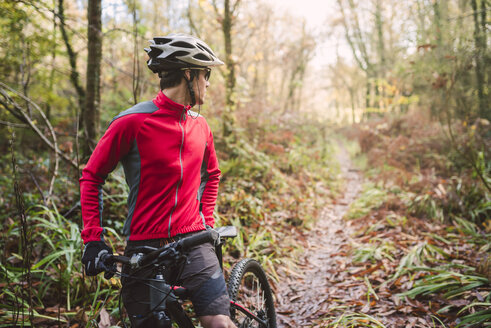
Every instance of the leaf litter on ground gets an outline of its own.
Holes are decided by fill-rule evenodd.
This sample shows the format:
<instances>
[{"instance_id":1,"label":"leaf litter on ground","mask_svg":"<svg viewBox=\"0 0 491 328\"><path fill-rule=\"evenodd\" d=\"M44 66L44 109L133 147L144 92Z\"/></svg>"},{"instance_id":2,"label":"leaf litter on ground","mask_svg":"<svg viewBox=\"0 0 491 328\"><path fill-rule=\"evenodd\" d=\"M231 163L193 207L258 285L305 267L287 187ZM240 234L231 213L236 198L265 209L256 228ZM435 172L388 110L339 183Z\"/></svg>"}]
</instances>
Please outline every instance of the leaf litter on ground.
<instances>
[{"instance_id":1,"label":"leaf litter on ground","mask_svg":"<svg viewBox=\"0 0 491 328\"><path fill-rule=\"evenodd\" d=\"M468 323L491 318L485 307L489 303L491 290L488 278L474 272L475 259L479 258L477 246L463 238L463 228L472 231L465 220L455 224L430 220L408 215L407 206L389 191L383 202L378 202L367 212L360 216L359 206L355 208L359 215L345 215L350 221L341 221L338 217L325 215L335 207L347 207L353 199L342 198L327 206L313 230L309 235L307 244L317 246L306 249L307 254L300 260L303 278L300 282L290 279L283 283L284 271L280 274L278 311L280 327L454 327L472 327ZM319 274L323 279L312 277ZM370 195L382 195L374 192Z\"/></svg>"}]
</instances>

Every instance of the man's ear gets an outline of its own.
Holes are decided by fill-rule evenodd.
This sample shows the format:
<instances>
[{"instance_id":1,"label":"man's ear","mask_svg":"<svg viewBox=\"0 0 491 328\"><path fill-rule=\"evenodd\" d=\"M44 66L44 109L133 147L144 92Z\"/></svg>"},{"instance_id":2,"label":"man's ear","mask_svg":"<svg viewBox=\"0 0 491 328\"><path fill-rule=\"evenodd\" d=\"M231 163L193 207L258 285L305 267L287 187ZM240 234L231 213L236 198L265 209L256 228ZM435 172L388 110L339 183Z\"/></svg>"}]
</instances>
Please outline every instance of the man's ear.
<instances>
[{"instance_id":1,"label":"man's ear","mask_svg":"<svg viewBox=\"0 0 491 328\"><path fill-rule=\"evenodd\" d=\"M190 81L191 79L191 70L186 70L184 71L184 75L186 79L186 80Z\"/></svg>"}]
</instances>

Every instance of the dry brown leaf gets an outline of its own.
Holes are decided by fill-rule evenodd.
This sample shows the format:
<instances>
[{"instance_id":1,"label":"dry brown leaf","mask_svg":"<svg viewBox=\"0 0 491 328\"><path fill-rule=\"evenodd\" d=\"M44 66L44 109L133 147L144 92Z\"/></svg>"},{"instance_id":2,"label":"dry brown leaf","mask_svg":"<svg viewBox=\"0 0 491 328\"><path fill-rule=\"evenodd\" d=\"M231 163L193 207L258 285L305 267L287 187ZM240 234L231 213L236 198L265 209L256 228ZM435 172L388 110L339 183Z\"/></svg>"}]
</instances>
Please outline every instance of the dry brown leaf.
<instances>
[{"instance_id":1,"label":"dry brown leaf","mask_svg":"<svg viewBox=\"0 0 491 328\"><path fill-rule=\"evenodd\" d=\"M109 328L111 325L110 315L109 314L105 308L103 307L100 312L99 315L100 320L98 324L98 327L101 328Z\"/></svg>"},{"instance_id":2,"label":"dry brown leaf","mask_svg":"<svg viewBox=\"0 0 491 328\"><path fill-rule=\"evenodd\" d=\"M368 303L366 303L360 311L360 312L364 313L368 313L370 310L370 304Z\"/></svg>"}]
</instances>

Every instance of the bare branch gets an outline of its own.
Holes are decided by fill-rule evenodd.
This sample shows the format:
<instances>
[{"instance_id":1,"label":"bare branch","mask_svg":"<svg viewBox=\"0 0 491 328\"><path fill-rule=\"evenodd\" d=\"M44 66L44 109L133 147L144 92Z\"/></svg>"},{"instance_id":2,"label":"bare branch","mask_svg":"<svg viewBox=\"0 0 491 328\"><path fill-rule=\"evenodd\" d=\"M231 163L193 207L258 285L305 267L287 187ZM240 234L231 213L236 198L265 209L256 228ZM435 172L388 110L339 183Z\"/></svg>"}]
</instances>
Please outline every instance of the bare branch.
<instances>
[{"instance_id":1,"label":"bare branch","mask_svg":"<svg viewBox=\"0 0 491 328\"><path fill-rule=\"evenodd\" d=\"M231 14L234 15L241 1L242 0L237 0L233 6L232 11L231 9Z\"/></svg>"},{"instance_id":2,"label":"bare branch","mask_svg":"<svg viewBox=\"0 0 491 328\"><path fill-rule=\"evenodd\" d=\"M200 34L196 26L192 17L191 8L191 0L188 1L188 6L187 15L191 31L196 37L201 38L200 35Z\"/></svg>"},{"instance_id":3,"label":"bare branch","mask_svg":"<svg viewBox=\"0 0 491 328\"><path fill-rule=\"evenodd\" d=\"M11 127L16 128L25 128L30 127L26 124L21 124L9 122L0 120L0 124ZM6 107L4 103L0 101L0 103Z\"/></svg>"},{"instance_id":4,"label":"bare branch","mask_svg":"<svg viewBox=\"0 0 491 328\"><path fill-rule=\"evenodd\" d=\"M351 10L354 16L354 25L355 23L354 31L356 38L357 36L358 41L359 49L365 61L367 69L368 70L370 69L371 65L369 61L369 58L365 43L362 36L361 29L358 16L356 10L356 6L353 1L354 0L348 0Z\"/></svg>"},{"instance_id":5,"label":"bare branch","mask_svg":"<svg viewBox=\"0 0 491 328\"><path fill-rule=\"evenodd\" d=\"M102 33L103 37L107 37L110 34L114 32L121 32L125 33L129 35L133 35L134 31L131 31L127 29L119 27L114 27L110 29L109 29ZM140 34L140 36L145 36L141 34Z\"/></svg>"},{"instance_id":6,"label":"bare branch","mask_svg":"<svg viewBox=\"0 0 491 328\"><path fill-rule=\"evenodd\" d=\"M52 127L45 115L36 103L35 103L29 98L19 93L13 89L1 82L0 83L0 94L4 97L7 102L7 104L11 104L23 118L23 121L27 123L36 133L46 145L55 151L55 159L58 160L58 155L62 157L63 159L76 168L77 168L77 164L71 160L68 156L59 149L57 145L56 136ZM46 137L33 120L31 120L23 108L10 97L7 91L13 92L24 100L29 102L35 109L39 111L49 130L53 137L53 143L49 140ZM7 108L6 103L0 100L0 102L3 106ZM58 165L55 163L55 173L57 174Z\"/></svg>"},{"instance_id":7,"label":"bare branch","mask_svg":"<svg viewBox=\"0 0 491 328\"><path fill-rule=\"evenodd\" d=\"M353 40L350 35L349 28L347 21L346 15L342 1L343 0L337 0L342 16L343 20L342 18L343 25L345 29L345 35L346 39L352 50L353 55L356 61L361 69L366 72L368 71L368 65L365 64L367 63L363 63L359 56L357 52L357 49Z\"/></svg>"},{"instance_id":8,"label":"bare branch","mask_svg":"<svg viewBox=\"0 0 491 328\"><path fill-rule=\"evenodd\" d=\"M31 107L29 104L32 104L34 108L39 112L50 132L53 140L53 148L55 149L54 156L55 154L55 162L52 179L51 180L50 187L48 193L47 200L48 204L50 202L54 187L55 181L58 175L59 161L58 153L56 150L59 150L57 144L57 138L53 128L42 109L28 97L19 93L7 86L0 82L0 85L8 89L12 92L16 93L24 99L28 105L29 111ZM26 116L30 121L30 115L26 114L21 109L19 105L17 105L12 99L12 104L22 112L23 116Z\"/></svg>"},{"instance_id":9,"label":"bare branch","mask_svg":"<svg viewBox=\"0 0 491 328\"><path fill-rule=\"evenodd\" d=\"M78 96L78 101L79 105L82 110L84 109L85 94L85 90L81 85L79 79L79 73L77 69L77 53L74 52L66 31L65 17L64 12L64 5L63 0L58 0L58 16L60 20L59 26L62 34L62 37L66 47L70 65L71 69L70 80L74 87Z\"/></svg>"},{"instance_id":10,"label":"bare branch","mask_svg":"<svg viewBox=\"0 0 491 328\"><path fill-rule=\"evenodd\" d=\"M16 118L20 121L26 123L27 123L26 119L21 115L13 108L10 105L10 103L7 98L7 101L4 101L0 99L0 104L7 110Z\"/></svg>"},{"instance_id":11,"label":"bare branch","mask_svg":"<svg viewBox=\"0 0 491 328\"><path fill-rule=\"evenodd\" d=\"M30 169L29 171L28 169L28 173L34 183L40 194L42 198L43 202L46 207L48 206L48 204L46 200L46 198L43 191L40 186L36 178Z\"/></svg>"},{"instance_id":12,"label":"bare branch","mask_svg":"<svg viewBox=\"0 0 491 328\"><path fill-rule=\"evenodd\" d=\"M221 18L220 14L219 13L218 8L216 4L216 0L212 0L212 4L216 15L218 17L216 18Z\"/></svg>"}]
</instances>

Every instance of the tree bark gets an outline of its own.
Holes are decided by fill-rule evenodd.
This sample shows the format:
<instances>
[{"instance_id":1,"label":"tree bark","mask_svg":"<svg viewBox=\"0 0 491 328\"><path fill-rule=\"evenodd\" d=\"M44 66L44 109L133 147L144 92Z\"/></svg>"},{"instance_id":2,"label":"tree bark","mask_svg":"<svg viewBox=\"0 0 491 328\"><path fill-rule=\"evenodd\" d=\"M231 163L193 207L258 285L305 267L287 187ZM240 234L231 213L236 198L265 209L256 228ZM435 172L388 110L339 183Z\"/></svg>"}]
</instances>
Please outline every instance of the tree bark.
<instances>
[{"instance_id":1,"label":"tree bark","mask_svg":"<svg viewBox=\"0 0 491 328\"><path fill-rule=\"evenodd\" d=\"M133 63L132 79L133 85L133 103L136 105L138 102L138 97L141 91L140 78L140 70L139 53L140 51L138 33L138 26L139 22L136 2L136 0L132 2L131 7L133 22L133 40L134 44Z\"/></svg>"},{"instance_id":2,"label":"tree bark","mask_svg":"<svg viewBox=\"0 0 491 328\"><path fill-rule=\"evenodd\" d=\"M490 116L487 101L487 97L484 92L485 84L485 71L484 58L486 55L486 15L485 11L486 7L485 1L481 1L481 23L479 20L477 0L472 0L471 5L473 10L474 24L475 25L474 32L475 49L476 55L474 56L475 60L475 67L478 99L479 103L479 117L490 119Z\"/></svg>"},{"instance_id":3,"label":"tree bark","mask_svg":"<svg viewBox=\"0 0 491 328\"><path fill-rule=\"evenodd\" d=\"M235 111L235 105L234 92L236 80L235 77L235 64L232 57L232 39L231 35L232 25L232 14L230 6L230 0L224 0L224 14L222 24L222 29L224 37L225 49L226 79L226 116L224 122L224 136L229 136L232 132L233 126L235 125L233 112Z\"/></svg>"},{"instance_id":4,"label":"tree bark","mask_svg":"<svg viewBox=\"0 0 491 328\"><path fill-rule=\"evenodd\" d=\"M58 0L58 16L60 20L60 24L59 25L63 40L65 44L67 51L70 67L70 80L76 91L78 98L78 103L81 110L81 118L84 110L85 102L85 91L81 85L79 79L79 74L77 68L77 54L74 52L70 42L68 34L65 27L64 5L63 0Z\"/></svg>"},{"instance_id":5,"label":"tree bark","mask_svg":"<svg viewBox=\"0 0 491 328\"><path fill-rule=\"evenodd\" d=\"M377 75L375 83L375 99L376 97L375 107L377 108L384 107L380 109L383 111L386 110L385 101L385 88L381 87L382 84L385 79L385 70L386 63L385 52L384 37L383 30L382 7L381 0L376 0L375 17L375 22L377 33L377 50L379 62L377 66L378 68L376 74Z\"/></svg>"},{"instance_id":6,"label":"tree bark","mask_svg":"<svg viewBox=\"0 0 491 328\"><path fill-rule=\"evenodd\" d=\"M226 92L226 100L227 106L231 107L235 104L232 96L235 85L235 74L234 63L232 57L232 40L231 36L232 22L232 15L230 9L230 0L225 0L224 7L224 16L222 26L224 36L225 48L226 57L225 58L227 69L227 77L226 81L227 85Z\"/></svg>"},{"instance_id":7,"label":"tree bark","mask_svg":"<svg viewBox=\"0 0 491 328\"><path fill-rule=\"evenodd\" d=\"M434 23L436 42L439 50L441 51L442 41L442 36L441 15L440 5L438 0L435 0L433 4L434 17L433 21Z\"/></svg>"},{"instance_id":8,"label":"tree bark","mask_svg":"<svg viewBox=\"0 0 491 328\"><path fill-rule=\"evenodd\" d=\"M83 148L84 157L89 157L96 144L99 132L100 104L100 81L102 50L102 35L101 31L102 27L101 17L102 15L101 0L88 0L88 50L87 73L84 118L84 130L86 137L86 142Z\"/></svg>"},{"instance_id":9,"label":"tree bark","mask_svg":"<svg viewBox=\"0 0 491 328\"><path fill-rule=\"evenodd\" d=\"M215 0L213 0L213 6L218 19L221 23L222 31L224 37L225 51L225 57L226 73L225 77L226 83L226 93L225 97L226 101L226 107L223 116L223 126L222 128L224 137L228 137L232 134L235 123L235 117L234 113L236 104L235 101L235 93L234 95L236 81L235 72L235 63L232 56L233 52L232 41L233 18L240 2L240 0L236 0L232 5L230 0L224 0L224 11L223 16L220 16Z\"/></svg>"},{"instance_id":10,"label":"tree bark","mask_svg":"<svg viewBox=\"0 0 491 328\"><path fill-rule=\"evenodd\" d=\"M352 122L353 126L356 122L355 113L355 92L354 88L350 87L349 90L350 99L352 119Z\"/></svg>"},{"instance_id":11,"label":"tree bark","mask_svg":"<svg viewBox=\"0 0 491 328\"><path fill-rule=\"evenodd\" d=\"M354 58L358 65L366 74L366 96L365 101L366 111L363 115L366 119L369 115L369 110L371 106L371 91L372 83L371 79L374 75L375 68L370 59L366 45L368 42L363 37L359 20L356 10L356 6L353 0L348 0L348 7L354 18L347 17L343 0L337 0L343 18L342 22L345 29L345 36L352 51ZM352 26L349 25L350 21Z\"/></svg>"},{"instance_id":12,"label":"tree bark","mask_svg":"<svg viewBox=\"0 0 491 328\"><path fill-rule=\"evenodd\" d=\"M384 40L383 31L382 8L381 0L377 0L376 5L375 19L378 39L377 48L379 56L380 61L379 66L379 72L383 78L384 77L385 65L386 65Z\"/></svg>"},{"instance_id":13,"label":"tree bark","mask_svg":"<svg viewBox=\"0 0 491 328\"><path fill-rule=\"evenodd\" d=\"M371 78L367 75L366 80L366 84L365 103L365 112L363 116L366 120L367 119L370 117L371 103L371 95L370 97L372 84Z\"/></svg>"}]
</instances>

